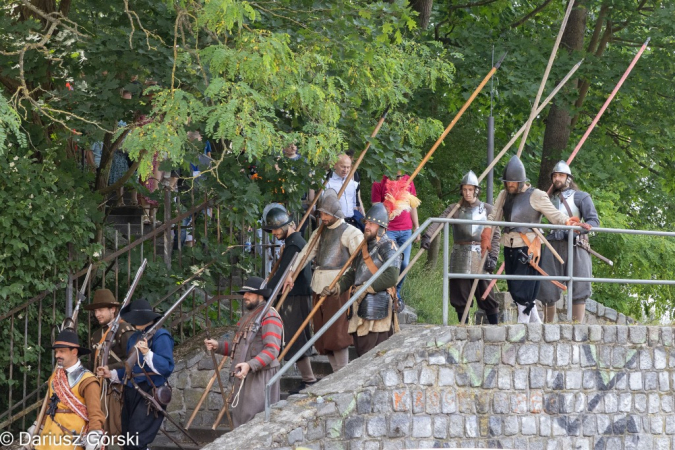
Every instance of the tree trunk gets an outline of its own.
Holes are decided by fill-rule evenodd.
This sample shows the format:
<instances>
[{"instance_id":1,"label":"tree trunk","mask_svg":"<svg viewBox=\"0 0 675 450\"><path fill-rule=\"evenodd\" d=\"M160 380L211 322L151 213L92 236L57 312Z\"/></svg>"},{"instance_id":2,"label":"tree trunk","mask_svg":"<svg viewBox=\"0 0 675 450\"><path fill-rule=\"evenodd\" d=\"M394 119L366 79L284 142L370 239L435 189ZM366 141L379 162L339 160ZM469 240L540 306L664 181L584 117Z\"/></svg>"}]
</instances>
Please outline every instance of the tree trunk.
<instances>
[{"instance_id":1,"label":"tree trunk","mask_svg":"<svg viewBox=\"0 0 675 450\"><path fill-rule=\"evenodd\" d=\"M560 105L556 102L551 106L546 122L539 177L537 187L543 190L547 190L551 183L550 178L550 172L557 161L561 159L563 151L567 148L570 138L572 117L570 113L571 104ZM570 52L583 50L583 40L586 27L587 10L583 4L577 4L571 13L560 44Z\"/></svg>"},{"instance_id":2,"label":"tree trunk","mask_svg":"<svg viewBox=\"0 0 675 450\"><path fill-rule=\"evenodd\" d=\"M423 30L427 28L429 24L433 3L433 0L417 0L411 3L412 8L419 13L418 20L418 26Z\"/></svg>"}]
</instances>

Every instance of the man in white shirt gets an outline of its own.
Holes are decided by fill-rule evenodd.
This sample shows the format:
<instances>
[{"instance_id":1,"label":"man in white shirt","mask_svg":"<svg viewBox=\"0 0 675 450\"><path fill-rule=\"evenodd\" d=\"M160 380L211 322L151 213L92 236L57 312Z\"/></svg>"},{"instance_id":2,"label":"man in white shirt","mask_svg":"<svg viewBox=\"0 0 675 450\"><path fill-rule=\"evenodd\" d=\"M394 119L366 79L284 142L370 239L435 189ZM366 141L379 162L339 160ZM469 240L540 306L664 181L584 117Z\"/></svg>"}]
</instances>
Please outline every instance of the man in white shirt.
<instances>
[{"instance_id":1,"label":"man in white shirt","mask_svg":"<svg viewBox=\"0 0 675 450\"><path fill-rule=\"evenodd\" d=\"M343 213L345 222L358 228L363 232L363 226L360 219L365 216L360 195L360 183L351 178L339 201ZM352 167L352 162L350 157L345 154L340 154L331 175L326 182L325 189L332 189L339 192L350 172Z\"/></svg>"}]
</instances>

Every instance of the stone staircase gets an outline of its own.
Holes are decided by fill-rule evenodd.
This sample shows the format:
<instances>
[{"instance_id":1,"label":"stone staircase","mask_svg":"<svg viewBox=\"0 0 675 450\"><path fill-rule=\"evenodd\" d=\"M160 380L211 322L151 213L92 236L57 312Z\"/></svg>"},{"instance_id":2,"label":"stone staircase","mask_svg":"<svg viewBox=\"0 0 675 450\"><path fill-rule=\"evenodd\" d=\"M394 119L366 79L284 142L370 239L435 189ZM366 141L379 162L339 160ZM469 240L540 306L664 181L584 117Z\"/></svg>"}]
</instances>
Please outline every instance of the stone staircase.
<instances>
[{"instance_id":1,"label":"stone staircase","mask_svg":"<svg viewBox=\"0 0 675 450\"><path fill-rule=\"evenodd\" d=\"M202 344L205 334L200 334L176 348L175 353L176 367L170 381L174 391L173 399L167 410L175 420L184 426L187 422L213 373L214 366L211 357L202 351ZM200 445L196 446L183 435L166 422L168 432L173 439L179 442L180 446L160 432L150 448L156 450L195 450L204 446L230 431L225 418L214 431L212 425L223 403L218 384L214 383L210 393L188 432ZM294 365L280 380L281 401L276 406L283 405L291 392L299 389L302 381L299 371ZM326 356L312 355L311 360L312 369L318 382L334 372ZM413 326L417 319L415 312L407 307L398 317L402 331ZM211 335L230 339L235 331L232 327L211 330ZM222 381L226 384L225 389L229 391L228 374L229 368L225 367L221 372ZM358 359L354 347L349 347L349 362Z\"/></svg>"}]
</instances>

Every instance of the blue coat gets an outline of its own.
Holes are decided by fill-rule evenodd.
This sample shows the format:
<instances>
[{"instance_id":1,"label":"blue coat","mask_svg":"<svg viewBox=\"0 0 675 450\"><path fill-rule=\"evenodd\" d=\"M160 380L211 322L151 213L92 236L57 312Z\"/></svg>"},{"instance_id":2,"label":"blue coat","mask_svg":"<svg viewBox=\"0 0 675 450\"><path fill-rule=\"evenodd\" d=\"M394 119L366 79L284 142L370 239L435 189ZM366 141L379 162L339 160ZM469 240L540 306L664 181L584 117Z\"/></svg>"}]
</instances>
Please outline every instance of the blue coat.
<instances>
[{"instance_id":1,"label":"blue coat","mask_svg":"<svg viewBox=\"0 0 675 450\"><path fill-rule=\"evenodd\" d=\"M169 332L163 328L158 330L148 344L150 349L154 355L152 361L157 375L151 375L152 382L158 387L164 384L173 372L174 368L173 350L174 344L173 338ZM136 383L147 382L146 378L139 364L143 364L144 358L141 352L138 352L139 359L132 369ZM137 331L128 339L127 350L128 354L142 335L142 331ZM120 380L124 377L124 369L118 369L117 373ZM154 372L146 365L145 369L147 373ZM126 385L132 387L130 380Z\"/></svg>"}]
</instances>

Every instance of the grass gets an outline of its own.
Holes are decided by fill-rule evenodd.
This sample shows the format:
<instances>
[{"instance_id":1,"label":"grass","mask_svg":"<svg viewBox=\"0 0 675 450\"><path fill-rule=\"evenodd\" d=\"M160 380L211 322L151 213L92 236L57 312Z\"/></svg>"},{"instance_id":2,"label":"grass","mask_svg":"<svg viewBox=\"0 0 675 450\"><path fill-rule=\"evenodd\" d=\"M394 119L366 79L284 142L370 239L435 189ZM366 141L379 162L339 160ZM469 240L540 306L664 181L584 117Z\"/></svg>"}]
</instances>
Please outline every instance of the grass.
<instances>
[{"instance_id":1,"label":"grass","mask_svg":"<svg viewBox=\"0 0 675 450\"><path fill-rule=\"evenodd\" d=\"M426 265L426 257L423 256L412 268L407 275L403 286L402 295L406 303L416 311L419 323L438 324L442 324L443 299L442 268L442 254L441 254L435 267L430 269ZM457 316L453 307L448 304L448 325L455 325L459 323ZM469 323L472 323L476 307L474 302L469 315ZM413 248L413 252L418 249ZM411 258L415 255L412 253Z\"/></svg>"}]
</instances>

